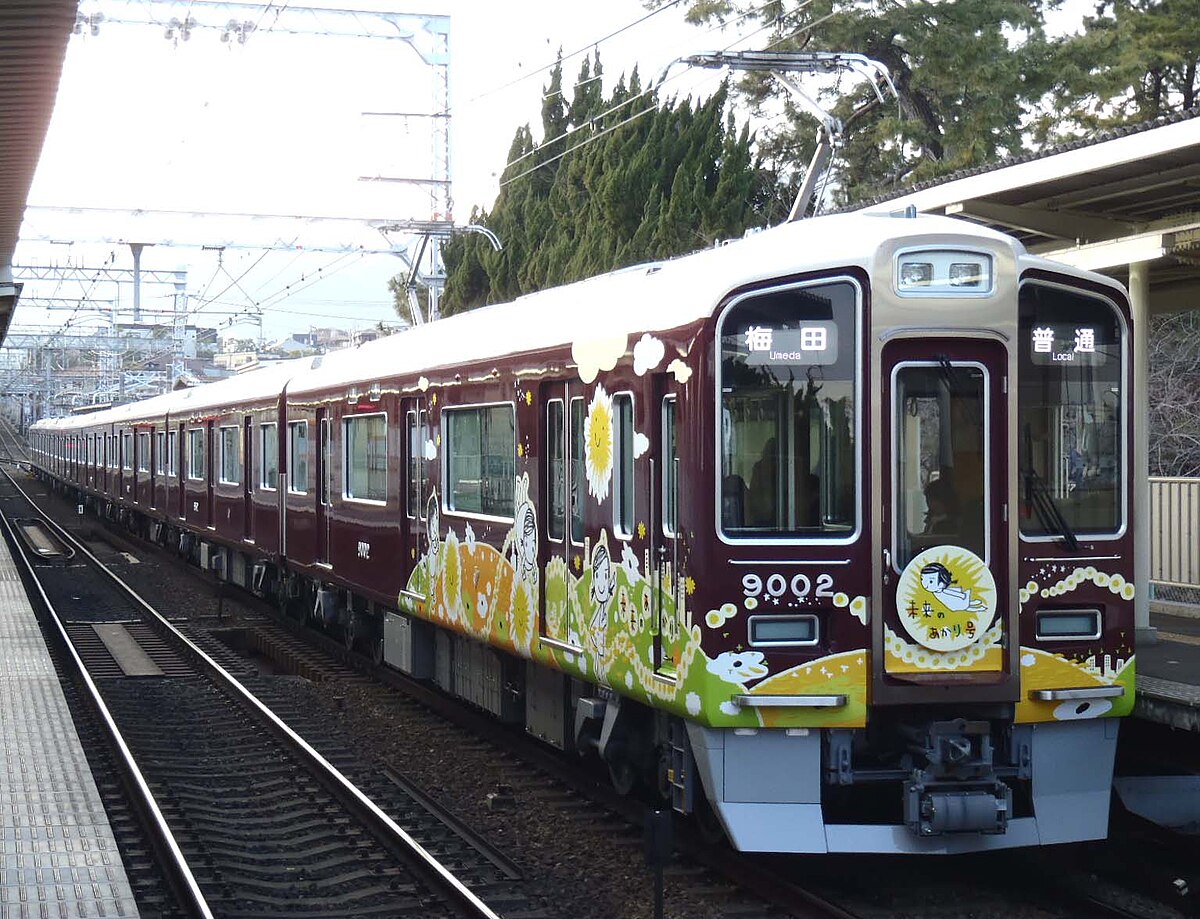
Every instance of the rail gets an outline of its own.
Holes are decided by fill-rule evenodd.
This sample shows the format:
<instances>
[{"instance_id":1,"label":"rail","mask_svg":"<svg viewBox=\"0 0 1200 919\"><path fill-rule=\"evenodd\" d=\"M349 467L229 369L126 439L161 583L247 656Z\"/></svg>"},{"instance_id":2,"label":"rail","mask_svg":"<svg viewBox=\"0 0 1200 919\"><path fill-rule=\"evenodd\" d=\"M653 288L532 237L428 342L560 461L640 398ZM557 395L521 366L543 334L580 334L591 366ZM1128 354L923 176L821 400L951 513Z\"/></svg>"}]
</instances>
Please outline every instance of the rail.
<instances>
[{"instance_id":1,"label":"rail","mask_svg":"<svg viewBox=\"0 0 1200 919\"><path fill-rule=\"evenodd\" d=\"M1150 533L1151 583L1157 586L1200 589L1200 478L1150 477Z\"/></svg>"}]
</instances>

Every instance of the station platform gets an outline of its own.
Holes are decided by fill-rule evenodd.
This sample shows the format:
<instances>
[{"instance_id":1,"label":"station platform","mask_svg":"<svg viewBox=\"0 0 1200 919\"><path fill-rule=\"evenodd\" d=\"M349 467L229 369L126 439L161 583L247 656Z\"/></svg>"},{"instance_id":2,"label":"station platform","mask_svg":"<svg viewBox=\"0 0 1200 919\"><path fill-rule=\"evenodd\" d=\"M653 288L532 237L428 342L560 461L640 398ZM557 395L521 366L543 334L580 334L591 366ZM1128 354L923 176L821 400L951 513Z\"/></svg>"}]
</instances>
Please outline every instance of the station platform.
<instances>
[{"instance_id":1,"label":"station platform","mask_svg":"<svg viewBox=\"0 0 1200 919\"><path fill-rule=\"evenodd\" d=\"M1134 712L1135 717L1191 731L1200 731L1200 606L1151 602L1151 626L1156 629L1157 640L1154 644L1143 642L1137 647L1137 699Z\"/></svg>"},{"instance_id":2,"label":"station platform","mask_svg":"<svg viewBox=\"0 0 1200 919\"><path fill-rule=\"evenodd\" d=\"M136 903L110 826L45 643L6 542L0 538L0 916L7 918L137 917Z\"/></svg>"}]
</instances>

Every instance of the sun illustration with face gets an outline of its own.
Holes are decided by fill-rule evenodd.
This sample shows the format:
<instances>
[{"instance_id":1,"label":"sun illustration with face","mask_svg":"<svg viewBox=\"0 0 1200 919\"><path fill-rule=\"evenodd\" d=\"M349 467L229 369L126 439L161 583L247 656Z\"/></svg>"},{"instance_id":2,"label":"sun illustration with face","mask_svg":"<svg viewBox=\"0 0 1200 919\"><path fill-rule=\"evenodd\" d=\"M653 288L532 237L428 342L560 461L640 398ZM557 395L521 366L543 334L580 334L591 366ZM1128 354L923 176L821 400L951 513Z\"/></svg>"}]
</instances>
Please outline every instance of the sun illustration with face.
<instances>
[{"instance_id":1,"label":"sun illustration with face","mask_svg":"<svg viewBox=\"0 0 1200 919\"><path fill-rule=\"evenodd\" d=\"M919 644L936 651L953 651L968 647L978 641L993 623L996 610L996 591L994 579L982 559L968 550L954 546L937 546L921 552L910 561L901 575L896 597L900 620L908 634Z\"/></svg>"},{"instance_id":2,"label":"sun illustration with face","mask_svg":"<svg viewBox=\"0 0 1200 919\"><path fill-rule=\"evenodd\" d=\"M589 492L599 500L607 498L612 471L614 451L613 418L612 400L601 384L597 386L589 407L584 428L586 473L589 485Z\"/></svg>"}]
</instances>

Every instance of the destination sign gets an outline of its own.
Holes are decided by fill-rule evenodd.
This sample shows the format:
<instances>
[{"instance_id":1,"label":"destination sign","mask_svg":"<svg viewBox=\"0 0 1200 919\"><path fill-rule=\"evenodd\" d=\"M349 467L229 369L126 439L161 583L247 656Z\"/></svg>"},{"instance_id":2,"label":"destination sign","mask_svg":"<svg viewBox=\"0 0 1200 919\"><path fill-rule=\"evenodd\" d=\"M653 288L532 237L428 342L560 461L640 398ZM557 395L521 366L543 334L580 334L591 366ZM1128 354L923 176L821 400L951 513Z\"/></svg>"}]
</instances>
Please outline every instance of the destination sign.
<instances>
[{"instance_id":1,"label":"destination sign","mask_svg":"<svg viewBox=\"0 0 1200 919\"><path fill-rule=\"evenodd\" d=\"M1117 346L1100 338L1105 334L1106 330L1088 326L1041 323L1035 323L1030 332L1030 347L1033 364L1044 364L1100 366L1107 360L1107 352Z\"/></svg>"},{"instance_id":2,"label":"destination sign","mask_svg":"<svg viewBox=\"0 0 1200 919\"><path fill-rule=\"evenodd\" d=\"M832 321L811 321L794 328L775 328L768 326L751 326L743 333L747 364L753 366L784 364L827 365L836 363L838 350L837 325Z\"/></svg>"}]
</instances>

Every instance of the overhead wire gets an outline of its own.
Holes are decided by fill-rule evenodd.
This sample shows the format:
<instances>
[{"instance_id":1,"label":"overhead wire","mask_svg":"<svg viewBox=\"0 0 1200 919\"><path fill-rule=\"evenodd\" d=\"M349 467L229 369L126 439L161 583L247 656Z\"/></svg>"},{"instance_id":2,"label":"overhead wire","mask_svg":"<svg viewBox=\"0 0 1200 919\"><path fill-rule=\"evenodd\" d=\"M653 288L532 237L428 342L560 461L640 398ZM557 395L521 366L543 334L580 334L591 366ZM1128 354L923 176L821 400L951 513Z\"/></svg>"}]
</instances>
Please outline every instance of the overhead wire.
<instances>
[{"instance_id":1,"label":"overhead wire","mask_svg":"<svg viewBox=\"0 0 1200 919\"><path fill-rule=\"evenodd\" d=\"M672 61L660 74L657 82L652 81L646 90L615 105L595 116L586 123L576 126L520 155L506 164L505 169L541 152L549 145L565 139L582 130L593 127L595 123L646 96L656 92L665 84L682 76L686 71L677 72L674 76L668 76L670 69L680 61ZM502 188L550 164L654 110L647 108L599 132L591 134L584 140L522 172L498 183ZM745 35L738 37L719 51L727 51L737 44L773 27L773 21ZM772 46L785 40L798 32L812 28L831 18L832 13L773 41ZM806 0L797 9L797 11L811 4L812 0ZM750 11L739 18L744 18L755 11Z\"/></svg>"},{"instance_id":2,"label":"overhead wire","mask_svg":"<svg viewBox=\"0 0 1200 919\"><path fill-rule=\"evenodd\" d=\"M488 90L465 101L462 105L470 105L514 86L526 80L552 69L559 64L591 49L645 22L662 12L678 5L683 0L671 0L656 9L649 12L640 18L621 27L599 39L592 41L565 55L560 54L554 62L541 66L497 87Z\"/></svg>"}]
</instances>

